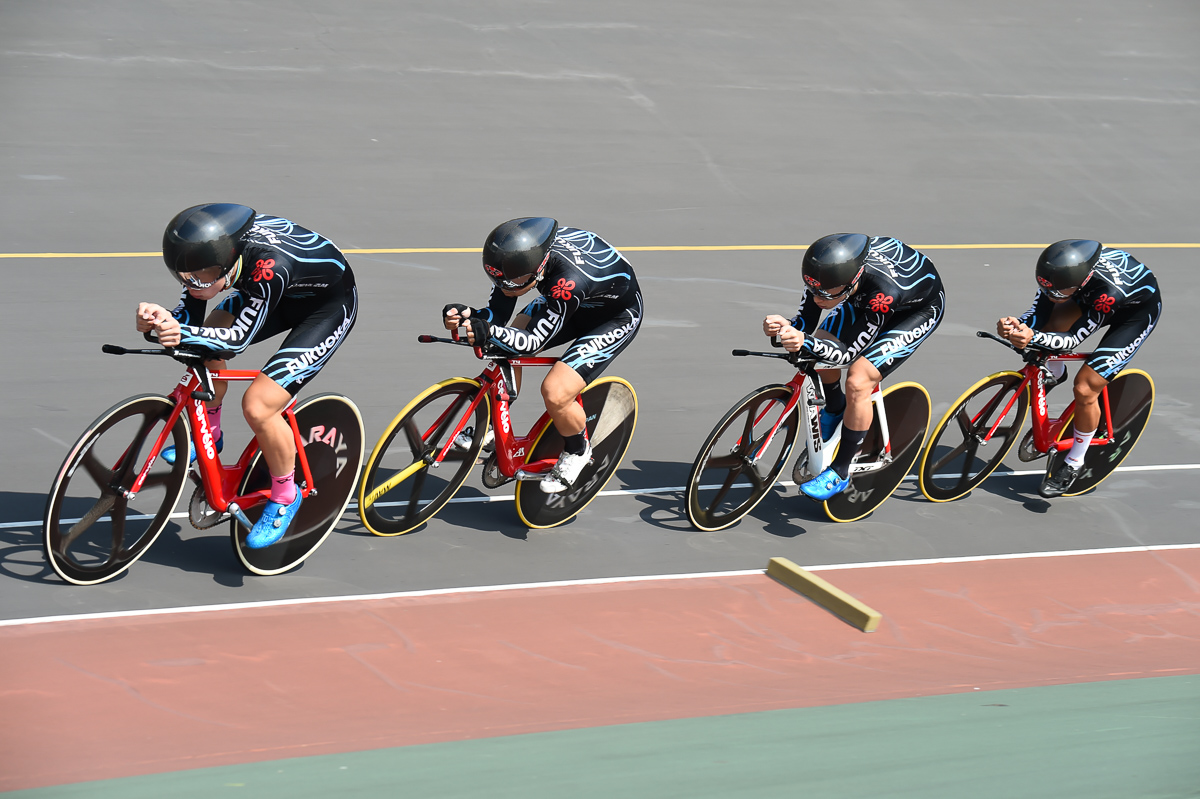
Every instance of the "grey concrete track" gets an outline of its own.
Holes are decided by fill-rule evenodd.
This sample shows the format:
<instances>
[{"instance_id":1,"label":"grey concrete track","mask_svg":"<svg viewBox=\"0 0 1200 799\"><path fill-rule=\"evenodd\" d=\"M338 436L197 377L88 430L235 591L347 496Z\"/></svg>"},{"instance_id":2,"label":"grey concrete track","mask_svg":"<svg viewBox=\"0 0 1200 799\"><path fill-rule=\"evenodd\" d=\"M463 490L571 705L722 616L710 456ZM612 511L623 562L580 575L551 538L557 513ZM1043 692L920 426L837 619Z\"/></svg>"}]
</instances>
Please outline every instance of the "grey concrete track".
<instances>
[{"instance_id":1,"label":"grey concrete track","mask_svg":"<svg viewBox=\"0 0 1200 799\"><path fill-rule=\"evenodd\" d=\"M619 246L801 244L838 229L893 235L917 245L1043 243L1073 235L1132 245L1199 241L1193 211L1200 167L1193 131L1200 129L1200 10L1190 1L1139 7L1105 0L1069 3L1004 2L964 11L961 3L716 3L277 3L0 3L0 253L151 252L172 213L195 202L229 199L293 218L349 248L473 247L499 220L543 213L597 231ZM311 560L292 574L263 579L242 575L223 535L173 525L140 563L111 585L64 587L44 566L36 527L0 527L0 618L136 608L593 577L758 568L776 554L809 564L1198 541L1194 471L1118 473L1089 498L1045 503L1035 497L1036 477L998 477L964 500L935 507L909 485L860 524L834 525L786 488L731 530L700 535L681 518L678 492L602 497L564 529L526 532L509 503L452 505L425 529L397 540L366 536L350 516ZM95 415L125 395L168 389L180 370L166 361L101 356L100 342L137 344L130 319L137 300L174 301L175 287L154 257L1 259L4 350L0 357L0 523L40 519L49 483L69 444ZM758 323L766 311L791 312L799 298L797 251L665 252L629 252L646 292L647 327L613 369L638 387L643 413L627 462L609 488L679 487L707 430L747 390L789 377L780 365L731 359L729 348L763 344ZM448 300L482 302L487 289L474 254L352 255L364 296L359 325L311 391L342 391L363 408L369 445L396 411L429 382L480 368L464 351L415 344ZM948 321L896 377L925 384L939 412L977 377L1019 361L972 332L1029 305L1035 249L928 249L949 289ZM1199 249L1130 248L1159 274L1167 304L1164 321L1135 362L1157 380L1158 407L1130 465L1200 463L1200 383L1192 366L1190 309L1200 303ZM238 367L257 366L270 354L259 346ZM518 423L536 415L528 396L517 405ZM247 436L232 413L231 445ZM480 493L474 476L461 496Z\"/></svg>"}]
</instances>

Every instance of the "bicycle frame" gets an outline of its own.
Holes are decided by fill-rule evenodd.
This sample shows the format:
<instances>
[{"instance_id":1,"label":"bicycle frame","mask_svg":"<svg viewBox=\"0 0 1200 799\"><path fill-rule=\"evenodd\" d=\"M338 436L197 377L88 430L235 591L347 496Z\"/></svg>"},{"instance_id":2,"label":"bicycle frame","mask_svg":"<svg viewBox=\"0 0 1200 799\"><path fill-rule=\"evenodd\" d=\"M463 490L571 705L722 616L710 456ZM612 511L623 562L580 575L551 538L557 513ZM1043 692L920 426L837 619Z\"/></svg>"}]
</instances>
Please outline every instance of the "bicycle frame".
<instances>
[{"instance_id":1,"label":"bicycle frame","mask_svg":"<svg viewBox=\"0 0 1200 799\"><path fill-rule=\"evenodd\" d=\"M1049 418L1043 370L1039 364L1028 363L1020 371L1024 378L1000 415L980 443L988 443L1021 395L1028 387L1031 392L1033 443L1039 453L1048 453L1053 449L1059 451L1069 449L1074 441L1070 438L1060 440L1061 432L1074 418L1075 400L1071 402L1058 418ZM1111 443L1113 439L1112 423L1107 384L1102 390L1100 399L1106 424L1105 434L1094 438L1091 444L1099 446ZM1092 353L1067 353L1048 357L1045 361L1083 361L1090 357ZM972 425L988 410L986 406L972 420Z\"/></svg>"},{"instance_id":2,"label":"bicycle frame","mask_svg":"<svg viewBox=\"0 0 1200 799\"><path fill-rule=\"evenodd\" d=\"M138 493L179 417L187 407L196 451L198 472L209 506L220 512L229 512L246 526L250 526L241 512L269 499L269 490L259 490L246 495L237 495L236 491L258 446L256 437L250 440L235 465L225 467L216 451L204 403L196 394L204 390L206 384L199 370L205 370L211 379L235 382L253 381L261 372L248 370L224 370L208 371L202 366L191 366L170 394L174 407L151 449L146 461L133 485L125 494L130 500ZM282 412L293 432L305 482L297 487L305 498L315 493L310 469L293 409L297 401L293 398Z\"/></svg>"},{"instance_id":3,"label":"bicycle frame","mask_svg":"<svg viewBox=\"0 0 1200 799\"><path fill-rule=\"evenodd\" d=\"M754 464L766 453L779 428L790 413L797 409L805 423L805 444L810 473L819 474L831 465L840 435L826 442L821 439L819 415L821 405L816 402L816 391L806 371L798 371L786 385L792 389L791 396L760 447L751 460ZM892 458L890 437L883 400L882 384L877 384L870 398L880 425L883 442L883 448L879 461L861 464L856 462L851 465L850 474L859 474L877 470L890 463ZM752 422L756 426L770 411L769 405Z\"/></svg>"},{"instance_id":4,"label":"bicycle frame","mask_svg":"<svg viewBox=\"0 0 1200 799\"><path fill-rule=\"evenodd\" d=\"M489 359L490 363L476 379L483 389L465 410L444 445L430 465L435 467L443 461L457 436L461 433L485 396L489 399L490 418L495 434L497 464L501 474L507 478L528 479L539 479L555 465L557 459L543 459L526 464L522 461L551 421L548 413L544 413L524 436L518 436L513 432L509 409L512 398L502 363L510 367L541 366L552 367L560 359L551 357L521 357L510 359ZM424 441L441 425L452 411L452 407L446 410L421 437ZM485 357L477 347L477 357ZM582 399L577 397L576 402L582 405Z\"/></svg>"}]
</instances>

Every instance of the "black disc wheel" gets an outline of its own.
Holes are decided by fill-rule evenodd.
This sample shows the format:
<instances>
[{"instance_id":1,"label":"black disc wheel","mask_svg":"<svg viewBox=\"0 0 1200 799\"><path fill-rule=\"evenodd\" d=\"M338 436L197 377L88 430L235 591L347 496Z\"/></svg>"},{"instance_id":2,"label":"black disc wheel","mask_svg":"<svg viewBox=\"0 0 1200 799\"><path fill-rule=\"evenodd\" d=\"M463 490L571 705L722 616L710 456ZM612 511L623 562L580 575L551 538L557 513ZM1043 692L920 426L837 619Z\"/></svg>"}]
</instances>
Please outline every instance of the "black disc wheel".
<instances>
[{"instance_id":1,"label":"black disc wheel","mask_svg":"<svg viewBox=\"0 0 1200 799\"><path fill-rule=\"evenodd\" d=\"M1077 496L1093 489L1111 474L1130 453L1142 434L1151 414L1154 400L1154 384L1149 374L1137 369L1128 369L1118 374L1107 387L1109 410L1112 418L1113 440L1107 444L1092 444L1085 453L1082 473L1065 496ZM1066 459L1067 450L1053 452L1047 463L1046 476L1053 474ZM1102 397L1100 405L1101 414L1096 434L1107 433L1108 423ZM1067 424L1059 435L1064 438L1073 435L1073 425Z\"/></svg>"},{"instance_id":2,"label":"black disc wheel","mask_svg":"<svg viewBox=\"0 0 1200 799\"><path fill-rule=\"evenodd\" d=\"M489 399L483 395L463 428L472 428L458 443L452 443L443 460L435 466L431 466L482 389L477 381L465 378L453 378L434 385L416 397L388 425L367 462L358 495L358 511L363 524L372 533L382 536L393 536L411 532L431 518L451 499L467 478L479 454L489 423Z\"/></svg>"},{"instance_id":3,"label":"black disc wheel","mask_svg":"<svg viewBox=\"0 0 1200 799\"><path fill-rule=\"evenodd\" d=\"M48 497L43 526L43 540L47 557L56 574L75 585L99 584L120 574L145 553L166 525L186 483L187 458L179 458L174 465L156 457L138 494L132 500L126 495L144 467L175 406L167 397L145 394L116 404L93 422L74 445L57 474ZM188 452L188 426L182 414L165 434L164 446L173 445L178 453Z\"/></svg>"},{"instance_id":4,"label":"black disc wheel","mask_svg":"<svg viewBox=\"0 0 1200 799\"><path fill-rule=\"evenodd\" d=\"M850 485L845 491L824 502L825 511L832 520L840 522L856 521L874 511L892 494L908 474L921 453L930 420L930 399L924 388L918 384L909 382L885 388L883 402L889 435L886 446L878 413L874 417L855 465L881 464L880 468L853 474Z\"/></svg>"},{"instance_id":5,"label":"black disc wheel","mask_svg":"<svg viewBox=\"0 0 1200 799\"><path fill-rule=\"evenodd\" d=\"M307 399L296 407L295 417L316 493L305 498L282 539L273 545L259 549L251 549L246 544L247 530L235 520L230 522L231 538L236 555L248 571L261 575L273 575L292 569L312 554L324 541L342 516L357 486L363 451L363 425L358 409L349 399L337 394L323 394ZM240 495L269 489L272 480L261 450L254 454L239 489ZM252 523L257 521L265 505L264 501L244 511ZM298 453L295 466L297 486L305 479Z\"/></svg>"},{"instance_id":6,"label":"black disc wheel","mask_svg":"<svg viewBox=\"0 0 1200 799\"><path fill-rule=\"evenodd\" d=\"M577 515L602 490L618 467L631 441L636 424L638 407L636 395L631 385L619 377L603 377L589 385L580 395L585 413L588 438L592 447L592 461L584 468L571 487L560 493L548 494L541 491L538 481L521 481L516 488L516 506L520 520L530 528L548 528L562 524ZM526 464L545 459L556 459L562 452L563 440L553 424L547 424L526 458Z\"/></svg>"},{"instance_id":7,"label":"black disc wheel","mask_svg":"<svg viewBox=\"0 0 1200 799\"><path fill-rule=\"evenodd\" d=\"M761 387L747 395L724 416L707 438L695 460L685 490L684 501L689 520L696 528L706 531L720 530L735 523L752 510L769 492L787 461L798 433L798 414L795 408L783 414L794 390L784 384Z\"/></svg>"},{"instance_id":8,"label":"black disc wheel","mask_svg":"<svg viewBox=\"0 0 1200 799\"><path fill-rule=\"evenodd\" d=\"M1000 464L1019 438L1028 412L1029 390L1021 387L1024 379L1022 373L1007 371L994 374L979 381L958 398L935 428L923 456L919 472L920 488L926 497L935 502L950 501L964 496L984 481Z\"/></svg>"}]
</instances>

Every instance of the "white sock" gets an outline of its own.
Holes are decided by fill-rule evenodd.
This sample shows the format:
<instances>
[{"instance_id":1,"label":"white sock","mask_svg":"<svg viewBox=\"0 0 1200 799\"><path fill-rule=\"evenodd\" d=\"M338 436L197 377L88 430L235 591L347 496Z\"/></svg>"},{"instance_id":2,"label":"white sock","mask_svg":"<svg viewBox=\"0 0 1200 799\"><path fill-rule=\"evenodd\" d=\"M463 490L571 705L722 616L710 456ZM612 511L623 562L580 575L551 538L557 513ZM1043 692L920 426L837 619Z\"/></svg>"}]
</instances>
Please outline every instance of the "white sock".
<instances>
[{"instance_id":1,"label":"white sock","mask_svg":"<svg viewBox=\"0 0 1200 799\"><path fill-rule=\"evenodd\" d=\"M1076 428L1074 432L1074 439L1073 444L1065 460L1067 464L1075 468L1082 466L1086 452L1097 430L1084 433L1079 432Z\"/></svg>"},{"instance_id":2,"label":"white sock","mask_svg":"<svg viewBox=\"0 0 1200 799\"><path fill-rule=\"evenodd\" d=\"M1047 365L1047 368L1056 382L1060 382L1065 375L1067 369L1066 362L1061 360L1054 361L1050 361Z\"/></svg>"}]
</instances>

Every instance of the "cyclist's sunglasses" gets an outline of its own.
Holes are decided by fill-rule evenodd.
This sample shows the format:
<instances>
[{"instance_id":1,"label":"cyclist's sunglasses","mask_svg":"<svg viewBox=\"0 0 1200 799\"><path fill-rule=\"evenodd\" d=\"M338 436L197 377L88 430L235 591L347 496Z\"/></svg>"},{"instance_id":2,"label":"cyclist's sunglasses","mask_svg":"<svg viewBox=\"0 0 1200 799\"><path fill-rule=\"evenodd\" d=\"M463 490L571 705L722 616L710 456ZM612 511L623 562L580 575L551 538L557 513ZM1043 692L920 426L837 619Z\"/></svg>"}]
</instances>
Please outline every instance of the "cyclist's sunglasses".
<instances>
[{"instance_id":1,"label":"cyclist's sunglasses","mask_svg":"<svg viewBox=\"0 0 1200 799\"><path fill-rule=\"evenodd\" d=\"M504 290L517 290L525 288L536 280L537 275L535 273L525 276L525 279L519 282L501 278L492 277L494 284Z\"/></svg>"},{"instance_id":2,"label":"cyclist's sunglasses","mask_svg":"<svg viewBox=\"0 0 1200 799\"><path fill-rule=\"evenodd\" d=\"M173 272L181 284L187 287L200 290L209 288L222 278L225 273L221 266L214 266L192 272Z\"/></svg>"},{"instance_id":3,"label":"cyclist's sunglasses","mask_svg":"<svg viewBox=\"0 0 1200 799\"><path fill-rule=\"evenodd\" d=\"M1049 287L1042 286L1041 290L1053 299L1066 299L1071 297L1074 291L1080 287L1073 287L1062 291Z\"/></svg>"},{"instance_id":4,"label":"cyclist's sunglasses","mask_svg":"<svg viewBox=\"0 0 1200 799\"><path fill-rule=\"evenodd\" d=\"M845 286L839 291L832 293L816 287L809 286L809 290L821 297L830 300L840 299L844 297L855 287L856 283L850 283Z\"/></svg>"}]
</instances>

